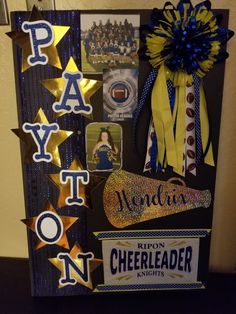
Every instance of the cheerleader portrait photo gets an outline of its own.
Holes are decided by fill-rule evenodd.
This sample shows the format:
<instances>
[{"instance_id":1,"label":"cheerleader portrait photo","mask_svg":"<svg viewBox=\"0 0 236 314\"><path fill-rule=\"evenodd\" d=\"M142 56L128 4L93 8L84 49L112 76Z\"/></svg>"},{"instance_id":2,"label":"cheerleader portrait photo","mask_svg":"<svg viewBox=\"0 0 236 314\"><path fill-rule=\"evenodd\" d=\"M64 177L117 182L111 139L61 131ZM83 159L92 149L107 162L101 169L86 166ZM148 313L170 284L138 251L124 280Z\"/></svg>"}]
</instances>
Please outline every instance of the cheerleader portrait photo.
<instances>
[{"instance_id":1,"label":"cheerleader portrait photo","mask_svg":"<svg viewBox=\"0 0 236 314\"><path fill-rule=\"evenodd\" d=\"M112 171L121 169L122 165L122 129L120 125L115 123L99 123L90 123L86 128L86 153L87 167L88 171Z\"/></svg>"},{"instance_id":2,"label":"cheerleader portrait photo","mask_svg":"<svg viewBox=\"0 0 236 314\"><path fill-rule=\"evenodd\" d=\"M82 66L83 72L92 72L101 73L103 69L114 68L123 68L127 67L136 68L138 67L138 61L139 37L140 17L136 15L99 14L83 14L81 17L81 44Z\"/></svg>"}]
</instances>

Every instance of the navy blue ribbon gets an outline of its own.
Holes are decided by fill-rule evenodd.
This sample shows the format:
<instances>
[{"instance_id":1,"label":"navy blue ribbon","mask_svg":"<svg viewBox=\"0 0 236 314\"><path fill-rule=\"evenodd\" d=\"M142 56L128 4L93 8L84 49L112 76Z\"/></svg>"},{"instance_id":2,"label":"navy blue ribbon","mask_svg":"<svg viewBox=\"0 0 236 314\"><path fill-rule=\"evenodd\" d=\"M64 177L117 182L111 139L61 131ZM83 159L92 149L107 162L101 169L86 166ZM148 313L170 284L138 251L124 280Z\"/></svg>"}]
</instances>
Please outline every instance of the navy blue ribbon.
<instances>
[{"instance_id":1,"label":"navy blue ribbon","mask_svg":"<svg viewBox=\"0 0 236 314\"><path fill-rule=\"evenodd\" d=\"M137 109L135 110L133 122L133 131L132 129L133 137L133 141L135 148L136 146L136 139L137 125L139 121L140 116L144 107L145 107L147 98L150 94L150 91L157 76L158 70L156 69L152 69L148 77L145 82L140 99L138 103Z\"/></svg>"},{"instance_id":2,"label":"navy blue ribbon","mask_svg":"<svg viewBox=\"0 0 236 314\"><path fill-rule=\"evenodd\" d=\"M177 8L177 9L180 13L183 18L184 14L184 4L189 4L188 14L193 8L192 4L190 0L182 0L178 3Z\"/></svg>"},{"instance_id":3,"label":"navy blue ribbon","mask_svg":"<svg viewBox=\"0 0 236 314\"><path fill-rule=\"evenodd\" d=\"M157 168L156 170L156 165L158 150L157 142L157 138L155 130L154 131L154 132L152 136L152 141L151 154L150 165L152 170L156 172Z\"/></svg>"}]
</instances>

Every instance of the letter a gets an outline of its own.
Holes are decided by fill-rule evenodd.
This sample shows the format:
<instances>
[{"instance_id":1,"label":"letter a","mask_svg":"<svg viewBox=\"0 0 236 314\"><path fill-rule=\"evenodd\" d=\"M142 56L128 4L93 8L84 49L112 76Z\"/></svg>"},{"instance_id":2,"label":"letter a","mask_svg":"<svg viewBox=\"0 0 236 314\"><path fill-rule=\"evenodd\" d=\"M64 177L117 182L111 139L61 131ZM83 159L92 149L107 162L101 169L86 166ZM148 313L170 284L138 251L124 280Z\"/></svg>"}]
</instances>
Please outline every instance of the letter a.
<instances>
[{"instance_id":1,"label":"letter a","mask_svg":"<svg viewBox=\"0 0 236 314\"><path fill-rule=\"evenodd\" d=\"M51 162L52 158L52 157L51 153L47 152L46 149L49 139L52 133L57 133L59 129L59 125L55 123L51 124L42 124L38 123L32 124L28 123L24 123L22 128L25 133L31 133L31 134L37 146L38 150L37 152L33 154L33 159L35 162L39 162L43 161L47 162Z\"/></svg>"},{"instance_id":2,"label":"letter a","mask_svg":"<svg viewBox=\"0 0 236 314\"><path fill-rule=\"evenodd\" d=\"M71 113L72 112L76 114L82 114L80 113L89 114L92 112L92 107L90 104L86 104L84 98L83 94L80 87L80 82L83 78L83 74L80 72L70 72L64 71L63 73L63 77L66 81L64 90L62 94L59 102L55 102L52 107L55 112Z\"/></svg>"},{"instance_id":3,"label":"letter a","mask_svg":"<svg viewBox=\"0 0 236 314\"><path fill-rule=\"evenodd\" d=\"M28 58L27 60L30 65L34 66L38 64L45 65L48 63L48 57L46 54L42 53L41 48L49 47L53 42L54 40L54 32L52 26L49 22L42 20L38 20L40 21L28 22L27 21L22 24L22 29L25 33L29 33L32 53Z\"/></svg>"}]
</instances>

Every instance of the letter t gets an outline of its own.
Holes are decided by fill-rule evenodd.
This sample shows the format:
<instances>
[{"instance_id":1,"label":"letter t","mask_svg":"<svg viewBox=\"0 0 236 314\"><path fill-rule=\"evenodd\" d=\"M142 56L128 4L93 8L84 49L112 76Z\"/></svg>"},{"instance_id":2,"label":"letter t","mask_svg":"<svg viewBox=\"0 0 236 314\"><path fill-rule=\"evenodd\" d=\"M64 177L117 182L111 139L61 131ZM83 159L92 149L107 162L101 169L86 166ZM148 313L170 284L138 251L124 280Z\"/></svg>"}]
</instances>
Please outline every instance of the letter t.
<instances>
[{"instance_id":1,"label":"letter t","mask_svg":"<svg viewBox=\"0 0 236 314\"><path fill-rule=\"evenodd\" d=\"M74 205L78 205L80 206L84 204L84 200L83 198L79 196L79 183L80 179L83 185L85 185L89 183L89 172L85 170L76 171L74 170L62 170L60 173L60 182L64 184L68 183L69 180L70 182L70 196L66 198L66 204L69 206Z\"/></svg>"}]
</instances>

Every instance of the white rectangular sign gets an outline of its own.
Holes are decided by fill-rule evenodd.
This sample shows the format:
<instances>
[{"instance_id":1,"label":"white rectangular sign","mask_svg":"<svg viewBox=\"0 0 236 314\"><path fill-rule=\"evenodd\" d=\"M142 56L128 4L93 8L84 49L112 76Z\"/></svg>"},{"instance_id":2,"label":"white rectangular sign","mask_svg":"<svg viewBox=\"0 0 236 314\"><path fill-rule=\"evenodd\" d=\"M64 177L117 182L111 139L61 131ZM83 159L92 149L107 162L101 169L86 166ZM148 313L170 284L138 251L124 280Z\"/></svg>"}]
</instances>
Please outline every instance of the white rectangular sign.
<instances>
[{"instance_id":1,"label":"white rectangular sign","mask_svg":"<svg viewBox=\"0 0 236 314\"><path fill-rule=\"evenodd\" d=\"M104 240L102 244L103 251L104 273L104 283L112 285L152 284L163 283L182 283L197 282L199 250L199 238L169 238L167 239L128 239L124 240L120 239L114 240Z\"/></svg>"}]
</instances>

